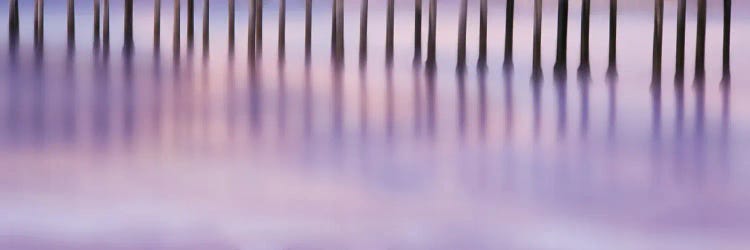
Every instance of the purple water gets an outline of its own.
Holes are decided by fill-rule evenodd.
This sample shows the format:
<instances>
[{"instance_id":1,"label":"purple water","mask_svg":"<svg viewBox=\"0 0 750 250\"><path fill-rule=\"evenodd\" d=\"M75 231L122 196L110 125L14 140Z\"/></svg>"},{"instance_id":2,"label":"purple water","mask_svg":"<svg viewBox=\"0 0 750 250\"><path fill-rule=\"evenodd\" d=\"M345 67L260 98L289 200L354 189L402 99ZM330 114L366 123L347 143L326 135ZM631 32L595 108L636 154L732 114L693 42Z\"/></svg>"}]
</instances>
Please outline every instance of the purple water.
<instances>
[{"instance_id":1,"label":"purple water","mask_svg":"<svg viewBox=\"0 0 750 250\"><path fill-rule=\"evenodd\" d=\"M686 83L683 90L673 87L676 1L666 2L663 82L659 92L651 86L652 2L644 1L621 2L618 49L618 80L607 82L608 1L593 1L591 22L591 83L577 82L580 2L571 1L568 48L568 81L563 86L552 81L555 48L556 2L545 1L542 40L544 83L531 85L532 2L517 1L513 74L502 72L505 1L489 1L489 70L483 77L475 69L478 39L478 1L469 1L468 72L462 79L455 71L459 3L442 0L438 7L437 71L433 77L413 65L413 1L396 2L395 63L392 71L385 67L385 1L370 1L369 58L365 71L358 70L359 1L345 1L346 62L339 81L330 65L330 2L314 2L312 64L304 67L304 1L288 1L286 63L280 66L277 56L277 1L266 1L261 66L255 78L249 72L247 60L247 2L237 1L237 49L233 62L228 57L226 1L211 1L210 59L202 61L200 17L202 2L196 3L196 49L191 56L185 47L185 8L183 2L182 49L179 65L172 60L172 1L163 2L161 51L156 58L152 48L152 1L137 1L135 8L135 53L131 61L123 60L122 1L112 1L112 55L107 61L92 52L91 1L77 1L76 52L69 58L66 50L64 1L47 1L44 60L35 62L32 39L33 2L21 1L21 55L13 62L4 48L0 81L0 249L747 249L750 229L750 196L748 184L750 113L747 100L750 59L747 4L735 3L732 27L732 84L721 87L721 1L709 1L706 83L702 89L692 83L696 24L694 2L688 6ZM8 20L7 4L0 7L0 20ZM0 39L0 47L7 48L7 39Z\"/></svg>"}]
</instances>

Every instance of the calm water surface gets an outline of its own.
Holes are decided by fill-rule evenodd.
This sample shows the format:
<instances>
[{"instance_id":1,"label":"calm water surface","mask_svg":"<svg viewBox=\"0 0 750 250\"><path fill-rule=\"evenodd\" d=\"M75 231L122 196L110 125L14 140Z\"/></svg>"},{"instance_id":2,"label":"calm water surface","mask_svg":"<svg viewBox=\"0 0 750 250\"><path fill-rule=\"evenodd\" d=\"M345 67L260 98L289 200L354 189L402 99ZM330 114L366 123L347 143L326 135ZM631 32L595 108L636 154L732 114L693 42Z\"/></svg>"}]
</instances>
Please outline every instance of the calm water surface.
<instances>
[{"instance_id":1,"label":"calm water surface","mask_svg":"<svg viewBox=\"0 0 750 250\"><path fill-rule=\"evenodd\" d=\"M196 21L196 47L192 53L185 47L185 23L179 61L172 55L171 0L162 5L162 51L155 53L151 45L151 2L136 2L136 49L131 59L122 53L122 14L120 1L112 1L112 54L108 61L92 51L91 2L78 4L76 52L66 53L64 2L48 1L45 52L39 61L32 51L32 1L21 1L21 53L15 60L3 49L0 87L0 249L622 249L747 249L750 230L750 156L744 154L750 146L749 74L750 45L748 6L738 2L733 19L732 84L721 87L721 1L709 1L706 87L694 86L690 69L683 89L673 84L676 2L666 2L664 81L660 89L651 87L651 4L623 4L619 26L619 79L606 81L608 2L594 0L592 16L592 81L577 81L580 4L571 3L568 78L563 84L552 81L556 5L546 0L542 51L546 79L540 84L530 83L532 23L530 2L517 2L514 71L502 72L504 2L490 1L489 71L481 75L474 70L478 39L478 1L469 1L468 61L471 69L464 76L455 73L457 2L440 2L438 18L438 71L432 76L413 64L413 2L397 0L394 68L384 67L385 3L371 0L369 59L363 71L358 66L358 1L346 1L346 63L342 72L330 68L330 2L315 3L313 22L313 59L309 68L304 65L304 2L288 1L287 54L283 65L277 56L277 2L266 2L262 62L257 75L250 75L246 57L246 2L237 1L237 50L233 59L227 54L226 1L212 1L210 55L203 61L200 22ZM693 68L695 28L694 7L688 9L687 69ZM7 5L2 4L0 19L7 20Z\"/></svg>"}]
</instances>

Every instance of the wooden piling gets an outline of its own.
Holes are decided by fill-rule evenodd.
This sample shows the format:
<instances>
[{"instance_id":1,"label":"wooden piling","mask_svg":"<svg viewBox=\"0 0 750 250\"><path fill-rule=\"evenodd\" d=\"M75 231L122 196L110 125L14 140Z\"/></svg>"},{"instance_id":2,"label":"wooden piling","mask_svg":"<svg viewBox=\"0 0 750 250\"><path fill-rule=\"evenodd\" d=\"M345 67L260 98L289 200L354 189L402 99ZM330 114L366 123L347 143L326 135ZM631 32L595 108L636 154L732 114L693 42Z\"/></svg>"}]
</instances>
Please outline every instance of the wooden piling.
<instances>
[{"instance_id":1,"label":"wooden piling","mask_svg":"<svg viewBox=\"0 0 750 250\"><path fill-rule=\"evenodd\" d=\"M392 65L393 62L394 44L394 0L388 0L387 4L386 39L386 46L385 59L387 65Z\"/></svg>"},{"instance_id":2,"label":"wooden piling","mask_svg":"<svg viewBox=\"0 0 750 250\"><path fill-rule=\"evenodd\" d=\"M514 28L514 5L515 0L507 0L506 5L506 20L505 33L504 56L504 60L503 64L505 69L508 70L512 68L513 62L513 50Z\"/></svg>"},{"instance_id":3,"label":"wooden piling","mask_svg":"<svg viewBox=\"0 0 750 250\"><path fill-rule=\"evenodd\" d=\"M105 59L108 58L109 54L110 46L110 1L108 0L103 0L103 21L102 26L103 24L102 35L102 40L103 56Z\"/></svg>"},{"instance_id":4,"label":"wooden piling","mask_svg":"<svg viewBox=\"0 0 750 250\"><path fill-rule=\"evenodd\" d=\"M685 53L686 12L686 0L678 0L677 18L676 45L676 53L675 76L675 82L680 85L684 79Z\"/></svg>"},{"instance_id":5,"label":"wooden piling","mask_svg":"<svg viewBox=\"0 0 750 250\"><path fill-rule=\"evenodd\" d=\"M566 73L567 59L567 35L569 0L558 0L558 13L556 54L556 60L554 65L554 69L555 75L562 77Z\"/></svg>"},{"instance_id":6,"label":"wooden piling","mask_svg":"<svg viewBox=\"0 0 750 250\"><path fill-rule=\"evenodd\" d=\"M658 84L661 82L662 60L663 19L664 0L655 0L654 23L653 47L652 64L652 84Z\"/></svg>"},{"instance_id":7,"label":"wooden piling","mask_svg":"<svg viewBox=\"0 0 750 250\"><path fill-rule=\"evenodd\" d=\"M101 0L94 0L93 13L93 48L96 54L97 53L98 53L100 48L101 38Z\"/></svg>"},{"instance_id":8,"label":"wooden piling","mask_svg":"<svg viewBox=\"0 0 750 250\"><path fill-rule=\"evenodd\" d=\"M723 11L723 51L722 63L723 61L722 69L723 79L725 83L728 83L731 73L730 57L731 49L731 30L732 0L724 0Z\"/></svg>"},{"instance_id":9,"label":"wooden piling","mask_svg":"<svg viewBox=\"0 0 750 250\"><path fill-rule=\"evenodd\" d=\"M583 0L582 6L581 19L581 29L580 58L580 62L578 70L580 74L584 76L589 74L590 68L590 45L590 22L591 0Z\"/></svg>"},{"instance_id":10,"label":"wooden piling","mask_svg":"<svg viewBox=\"0 0 750 250\"><path fill-rule=\"evenodd\" d=\"M541 41L542 19L542 0L534 0L534 24L533 39L533 43L532 78L533 81L536 82L540 81L542 77L541 58Z\"/></svg>"},{"instance_id":11,"label":"wooden piling","mask_svg":"<svg viewBox=\"0 0 750 250\"><path fill-rule=\"evenodd\" d=\"M487 0L480 0L480 14L479 21L480 19L479 26L480 24L479 31L479 54L477 62L478 68L483 71L487 66L487 10L488 6L487 4Z\"/></svg>"},{"instance_id":12,"label":"wooden piling","mask_svg":"<svg viewBox=\"0 0 750 250\"><path fill-rule=\"evenodd\" d=\"M262 55L263 39L263 0L255 0L256 2L256 22L255 20L256 29L255 27L256 56L259 57Z\"/></svg>"},{"instance_id":13,"label":"wooden piling","mask_svg":"<svg viewBox=\"0 0 750 250\"><path fill-rule=\"evenodd\" d=\"M437 9L437 5L436 0L430 0L429 11L428 37L428 41L426 65L428 69L433 70L435 67L436 62L435 53L436 33Z\"/></svg>"},{"instance_id":14,"label":"wooden piling","mask_svg":"<svg viewBox=\"0 0 750 250\"><path fill-rule=\"evenodd\" d=\"M278 56L279 62L283 63L285 59L286 43L286 0L279 0L278 29Z\"/></svg>"},{"instance_id":15,"label":"wooden piling","mask_svg":"<svg viewBox=\"0 0 750 250\"><path fill-rule=\"evenodd\" d=\"M366 64L367 60L367 54L368 22L368 16L369 0L362 0L360 14L360 22L359 45L359 60L360 68L364 68Z\"/></svg>"},{"instance_id":16,"label":"wooden piling","mask_svg":"<svg viewBox=\"0 0 750 250\"><path fill-rule=\"evenodd\" d=\"M457 63L456 67L458 71L464 71L466 64L466 43L467 21L467 0L461 0L459 10L458 32L457 55Z\"/></svg>"},{"instance_id":17,"label":"wooden piling","mask_svg":"<svg viewBox=\"0 0 750 250\"><path fill-rule=\"evenodd\" d=\"M202 44L203 52L202 50L203 58L204 60L208 59L209 55L210 47L209 48L210 42L209 43L210 35L210 24L209 26L210 9L209 0L204 0L203 9L203 19L202 32L203 30L202 39Z\"/></svg>"},{"instance_id":18,"label":"wooden piling","mask_svg":"<svg viewBox=\"0 0 750 250\"><path fill-rule=\"evenodd\" d=\"M610 0L609 26L609 34L608 57L608 64L607 75L609 79L614 78L617 74L617 28L618 4L617 0Z\"/></svg>"},{"instance_id":19,"label":"wooden piling","mask_svg":"<svg viewBox=\"0 0 750 250\"><path fill-rule=\"evenodd\" d=\"M75 48L75 0L68 0L67 3L67 43L68 53L72 53L72 52Z\"/></svg>"},{"instance_id":20,"label":"wooden piling","mask_svg":"<svg viewBox=\"0 0 750 250\"><path fill-rule=\"evenodd\" d=\"M134 49L133 26L133 0L124 0L124 13L125 11L124 18L124 45L123 50L127 53L131 53Z\"/></svg>"},{"instance_id":21,"label":"wooden piling","mask_svg":"<svg viewBox=\"0 0 750 250\"><path fill-rule=\"evenodd\" d=\"M707 7L706 0L698 0L697 15L698 15L697 20L696 48L695 67L695 74L696 82L702 82L705 76L705 49L706 37L705 39L706 31L706 23Z\"/></svg>"},{"instance_id":22,"label":"wooden piling","mask_svg":"<svg viewBox=\"0 0 750 250\"><path fill-rule=\"evenodd\" d=\"M174 0L173 11L173 18L174 22L173 23L173 60L178 63L180 59L181 44L180 43L180 7L181 9L180 2L182 0Z\"/></svg>"},{"instance_id":23,"label":"wooden piling","mask_svg":"<svg viewBox=\"0 0 750 250\"><path fill-rule=\"evenodd\" d=\"M228 5L228 16L229 14L228 21L228 49L230 57L233 57L235 48L235 9L236 5L235 4L235 0L229 0Z\"/></svg>"},{"instance_id":24,"label":"wooden piling","mask_svg":"<svg viewBox=\"0 0 750 250\"><path fill-rule=\"evenodd\" d=\"M414 63L421 63L422 47L422 0L415 0L414 33Z\"/></svg>"},{"instance_id":25,"label":"wooden piling","mask_svg":"<svg viewBox=\"0 0 750 250\"><path fill-rule=\"evenodd\" d=\"M191 55L193 51L194 45L194 8L195 10L194 4L194 0L187 0L187 49L188 55Z\"/></svg>"},{"instance_id":26,"label":"wooden piling","mask_svg":"<svg viewBox=\"0 0 750 250\"><path fill-rule=\"evenodd\" d=\"M9 45L10 49L14 54L17 49L20 39L19 40L20 33L19 10L18 0L11 0L9 3Z\"/></svg>"},{"instance_id":27,"label":"wooden piling","mask_svg":"<svg viewBox=\"0 0 750 250\"><path fill-rule=\"evenodd\" d=\"M153 38L153 46L154 52L158 54L160 50L161 26L161 0L155 0L154 3L154 14L153 12L154 17Z\"/></svg>"},{"instance_id":28,"label":"wooden piling","mask_svg":"<svg viewBox=\"0 0 750 250\"><path fill-rule=\"evenodd\" d=\"M344 28L345 24L344 15L344 0L338 0L336 13L337 17L336 19L337 23L336 35L337 45L336 49L337 59L337 66L342 68L344 61L345 55L344 50L345 46L344 35Z\"/></svg>"},{"instance_id":29,"label":"wooden piling","mask_svg":"<svg viewBox=\"0 0 750 250\"><path fill-rule=\"evenodd\" d=\"M305 60L306 64L309 64L311 60L311 42L312 36L311 38L312 32L312 0L305 0Z\"/></svg>"},{"instance_id":30,"label":"wooden piling","mask_svg":"<svg viewBox=\"0 0 750 250\"><path fill-rule=\"evenodd\" d=\"M256 37L255 32L256 32L257 10L257 0L249 0L249 4L248 6L249 10L248 23L248 39L247 43L248 49L248 60L252 70L254 68L256 60L256 40L255 42Z\"/></svg>"},{"instance_id":31,"label":"wooden piling","mask_svg":"<svg viewBox=\"0 0 750 250\"><path fill-rule=\"evenodd\" d=\"M332 0L331 19L331 55L332 59L336 57L335 52L337 46L336 45L336 40L337 20L337 8L338 0Z\"/></svg>"},{"instance_id":32,"label":"wooden piling","mask_svg":"<svg viewBox=\"0 0 750 250\"><path fill-rule=\"evenodd\" d=\"M44 0L35 0L34 24L34 46L37 53L42 52L44 45Z\"/></svg>"}]
</instances>

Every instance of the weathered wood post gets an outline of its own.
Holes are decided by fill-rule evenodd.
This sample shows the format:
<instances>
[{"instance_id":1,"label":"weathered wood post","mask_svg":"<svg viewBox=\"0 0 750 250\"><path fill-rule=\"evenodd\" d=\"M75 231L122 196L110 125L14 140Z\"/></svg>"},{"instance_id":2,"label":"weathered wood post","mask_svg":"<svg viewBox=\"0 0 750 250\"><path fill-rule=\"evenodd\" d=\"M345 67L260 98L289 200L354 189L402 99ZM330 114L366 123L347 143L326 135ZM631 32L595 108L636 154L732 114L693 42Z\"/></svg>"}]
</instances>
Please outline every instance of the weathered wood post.
<instances>
[{"instance_id":1,"label":"weathered wood post","mask_svg":"<svg viewBox=\"0 0 750 250\"><path fill-rule=\"evenodd\" d=\"M43 52L44 42L44 0L35 0L34 24L34 46L37 53Z\"/></svg>"},{"instance_id":2,"label":"weathered wood post","mask_svg":"<svg viewBox=\"0 0 750 250\"><path fill-rule=\"evenodd\" d=\"M590 72L590 34L590 18L591 0L583 0L581 23L580 63L578 70L579 74L583 76L583 77L587 77Z\"/></svg>"},{"instance_id":3,"label":"weathered wood post","mask_svg":"<svg viewBox=\"0 0 750 250\"><path fill-rule=\"evenodd\" d=\"M723 18L723 56L722 60L723 64L722 70L723 76L723 82L728 83L731 75L730 55L731 51L731 30L732 0L724 0Z\"/></svg>"},{"instance_id":4,"label":"weathered wood post","mask_svg":"<svg viewBox=\"0 0 750 250\"><path fill-rule=\"evenodd\" d=\"M416 64L421 63L422 49L422 0L415 0L415 4L414 29L414 63Z\"/></svg>"},{"instance_id":5,"label":"weathered wood post","mask_svg":"<svg viewBox=\"0 0 750 250\"><path fill-rule=\"evenodd\" d=\"M187 49L188 55L192 55L192 54L194 47L194 8L195 10L194 4L194 0L187 0Z\"/></svg>"},{"instance_id":6,"label":"weathered wood post","mask_svg":"<svg viewBox=\"0 0 750 250\"><path fill-rule=\"evenodd\" d=\"M130 54L134 49L133 26L133 0L125 0L124 3L124 43L123 52Z\"/></svg>"},{"instance_id":7,"label":"weathered wood post","mask_svg":"<svg viewBox=\"0 0 750 250\"><path fill-rule=\"evenodd\" d=\"M428 41L426 65L429 70L434 70L436 62L435 53L436 37L437 5L437 0L430 0L429 10Z\"/></svg>"},{"instance_id":8,"label":"weathered wood post","mask_svg":"<svg viewBox=\"0 0 750 250\"><path fill-rule=\"evenodd\" d=\"M255 30L256 40L255 38L256 46L256 56L259 57L262 55L263 39L263 0L256 0L256 13L257 11L255 24L256 26Z\"/></svg>"},{"instance_id":9,"label":"weathered wood post","mask_svg":"<svg viewBox=\"0 0 750 250\"><path fill-rule=\"evenodd\" d=\"M93 9L94 7L93 20L94 24L93 25L93 46L94 52L98 54L100 48L101 38L101 0L94 0L94 4Z\"/></svg>"},{"instance_id":10,"label":"weathered wood post","mask_svg":"<svg viewBox=\"0 0 750 250\"><path fill-rule=\"evenodd\" d=\"M248 49L248 60L252 70L254 69L256 61L256 37L257 27L256 23L257 19L257 0L249 0L249 4L248 6L249 10L248 23L248 39L247 43Z\"/></svg>"},{"instance_id":11,"label":"weathered wood post","mask_svg":"<svg viewBox=\"0 0 750 250\"><path fill-rule=\"evenodd\" d=\"M563 78L566 74L567 66L567 38L568 14L569 4L568 0L558 0L558 13L556 54L556 60L554 66L554 71L555 77Z\"/></svg>"},{"instance_id":12,"label":"weathered wood post","mask_svg":"<svg viewBox=\"0 0 750 250\"><path fill-rule=\"evenodd\" d=\"M480 19L479 25L480 23L479 32L479 54L477 62L478 68L482 70L486 69L487 65L487 8L488 8L487 4L487 0L480 0L480 14L479 21Z\"/></svg>"},{"instance_id":13,"label":"weathered wood post","mask_svg":"<svg viewBox=\"0 0 750 250\"><path fill-rule=\"evenodd\" d=\"M505 70L510 70L513 65L513 50L514 28L514 4L515 0L507 0L506 5L506 20L505 33L504 56L504 60L503 64Z\"/></svg>"},{"instance_id":14,"label":"weathered wood post","mask_svg":"<svg viewBox=\"0 0 750 250\"><path fill-rule=\"evenodd\" d=\"M235 9L236 5L235 4L235 0L228 0L228 34L228 49L230 57L230 58L234 56L235 44Z\"/></svg>"},{"instance_id":15,"label":"weathered wood post","mask_svg":"<svg viewBox=\"0 0 750 250\"><path fill-rule=\"evenodd\" d=\"M608 57L608 62L607 77L611 79L615 78L617 74L617 25L618 5L617 0L610 0L609 26L609 34Z\"/></svg>"},{"instance_id":16,"label":"weathered wood post","mask_svg":"<svg viewBox=\"0 0 750 250\"><path fill-rule=\"evenodd\" d=\"M386 64L391 66L393 62L394 44L394 0L388 0L387 4L386 38L386 52L385 50Z\"/></svg>"},{"instance_id":17,"label":"weathered wood post","mask_svg":"<svg viewBox=\"0 0 750 250\"><path fill-rule=\"evenodd\" d=\"M154 3L154 11L153 15L154 15L153 38L153 45L154 53L158 55L160 51L161 31L161 0L155 0Z\"/></svg>"},{"instance_id":18,"label":"weathered wood post","mask_svg":"<svg viewBox=\"0 0 750 250\"><path fill-rule=\"evenodd\" d=\"M337 44L336 46L337 38L336 40L337 20L337 8L338 0L332 0L331 19L331 56L332 60L335 59L336 55L336 50Z\"/></svg>"},{"instance_id":19,"label":"weathered wood post","mask_svg":"<svg viewBox=\"0 0 750 250\"><path fill-rule=\"evenodd\" d=\"M282 64L285 60L286 42L286 0L279 0L278 29L278 59Z\"/></svg>"},{"instance_id":20,"label":"weathered wood post","mask_svg":"<svg viewBox=\"0 0 750 250\"><path fill-rule=\"evenodd\" d=\"M534 20L533 43L532 81L539 82L542 78L541 58L541 40L542 18L542 0L534 0Z\"/></svg>"},{"instance_id":21,"label":"weathered wood post","mask_svg":"<svg viewBox=\"0 0 750 250\"><path fill-rule=\"evenodd\" d=\"M337 9L336 13L337 17L336 22L337 20L337 28L336 32L337 48L336 47L337 55L337 66L343 66L345 56L344 55L345 42L344 39L344 0L336 0L338 1L337 5Z\"/></svg>"},{"instance_id":22,"label":"weathered wood post","mask_svg":"<svg viewBox=\"0 0 750 250\"><path fill-rule=\"evenodd\" d=\"M175 63L179 62L180 58L181 49L180 38L180 7L181 9L180 2L182 0L174 0L173 13L173 21L174 19L173 26L173 59Z\"/></svg>"},{"instance_id":23,"label":"weathered wood post","mask_svg":"<svg viewBox=\"0 0 750 250\"><path fill-rule=\"evenodd\" d=\"M664 0L655 0L654 23L653 47L652 78L652 84L661 84L662 59L663 20L663 14Z\"/></svg>"},{"instance_id":24,"label":"weathered wood post","mask_svg":"<svg viewBox=\"0 0 750 250\"><path fill-rule=\"evenodd\" d=\"M306 0L305 3L305 61L307 66L310 63L311 59L311 52L312 18L312 0Z\"/></svg>"},{"instance_id":25,"label":"weathered wood post","mask_svg":"<svg viewBox=\"0 0 750 250\"><path fill-rule=\"evenodd\" d=\"M210 42L209 43L210 35L210 28L209 23L210 11L209 0L204 0L203 9L203 19L202 32L203 30L202 38L203 38L202 42L202 46L203 50L202 49L203 58L204 60L208 59L209 55L210 47L209 48Z\"/></svg>"},{"instance_id":26,"label":"weathered wood post","mask_svg":"<svg viewBox=\"0 0 750 250\"><path fill-rule=\"evenodd\" d=\"M466 43L467 21L467 0L461 0L460 4L459 17L458 32L457 55L457 63L456 69L460 72L464 70L466 65Z\"/></svg>"},{"instance_id":27,"label":"weathered wood post","mask_svg":"<svg viewBox=\"0 0 750 250\"><path fill-rule=\"evenodd\" d=\"M367 60L367 53L368 21L368 10L369 0L362 0L360 14L360 22L359 45L359 62L360 68L364 68L366 64Z\"/></svg>"},{"instance_id":28,"label":"weathered wood post","mask_svg":"<svg viewBox=\"0 0 750 250\"><path fill-rule=\"evenodd\" d=\"M679 0L678 3L677 17L676 46L676 53L675 76L675 82L680 85L684 79L685 53L685 48L686 14L686 0Z\"/></svg>"},{"instance_id":29,"label":"weathered wood post","mask_svg":"<svg viewBox=\"0 0 750 250\"><path fill-rule=\"evenodd\" d=\"M696 46L695 69L695 74L696 82L702 82L705 77L705 59L706 25L707 5L706 0L698 0L697 15L698 13L697 22Z\"/></svg>"},{"instance_id":30,"label":"weathered wood post","mask_svg":"<svg viewBox=\"0 0 750 250\"><path fill-rule=\"evenodd\" d=\"M103 19L102 40L103 52L103 56L106 60L109 56L110 44L110 1L108 0L103 0Z\"/></svg>"},{"instance_id":31,"label":"weathered wood post","mask_svg":"<svg viewBox=\"0 0 750 250\"><path fill-rule=\"evenodd\" d=\"M18 0L11 0L9 4L9 46L12 54L16 52L20 39L19 38L20 33L19 10Z\"/></svg>"},{"instance_id":32,"label":"weathered wood post","mask_svg":"<svg viewBox=\"0 0 750 250\"><path fill-rule=\"evenodd\" d=\"M74 51L75 47L75 0L68 0L67 3L67 45L68 53L72 53Z\"/></svg>"}]
</instances>

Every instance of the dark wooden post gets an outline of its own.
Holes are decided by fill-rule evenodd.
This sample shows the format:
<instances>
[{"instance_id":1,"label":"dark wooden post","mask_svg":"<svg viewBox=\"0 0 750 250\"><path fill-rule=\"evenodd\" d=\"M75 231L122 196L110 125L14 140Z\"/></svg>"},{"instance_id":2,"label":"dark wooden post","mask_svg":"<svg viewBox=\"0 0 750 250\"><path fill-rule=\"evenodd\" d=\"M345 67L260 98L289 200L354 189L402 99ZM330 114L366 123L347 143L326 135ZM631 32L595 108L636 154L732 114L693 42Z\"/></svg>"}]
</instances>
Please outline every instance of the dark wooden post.
<instances>
[{"instance_id":1,"label":"dark wooden post","mask_svg":"<svg viewBox=\"0 0 750 250\"><path fill-rule=\"evenodd\" d=\"M344 0L338 0L336 13L337 17L336 19L337 23L336 38L337 42L337 46L336 50L337 52L337 66L341 67L343 64L345 56L344 55L345 42L344 39L344 24L345 26L344 17Z\"/></svg>"},{"instance_id":2,"label":"dark wooden post","mask_svg":"<svg viewBox=\"0 0 750 250\"><path fill-rule=\"evenodd\" d=\"M93 21L94 21L93 34L93 47L95 52L98 53L99 49L100 49L101 37L101 0L94 0L94 7L93 5L94 10Z\"/></svg>"},{"instance_id":3,"label":"dark wooden post","mask_svg":"<svg viewBox=\"0 0 750 250\"><path fill-rule=\"evenodd\" d=\"M504 58L504 69L508 70L512 68L513 62L513 50L514 28L514 4L515 0L507 0L506 5L506 18L505 35Z\"/></svg>"},{"instance_id":4,"label":"dark wooden post","mask_svg":"<svg viewBox=\"0 0 750 250\"><path fill-rule=\"evenodd\" d=\"M285 58L286 34L286 0L279 0L278 29L278 58L280 62L284 62Z\"/></svg>"},{"instance_id":5,"label":"dark wooden post","mask_svg":"<svg viewBox=\"0 0 750 250\"><path fill-rule=\"evenodd\" d=\"M554 72L557 77L562 77L565 75L567 67L567 36L568 14L569 4L568 0L558 0L558 12L557 35L556 60L554 66Z\"/></svg>"},{"instance_id":6,"label":"dark wooden post","mask_svg":"<svg viewBox=\"0 0 750 250\"><path fill-rule=\"evenodd\" d=\"M388 0L387 5L386 38L386 64L391 66L393 62L394 40L394 0Z\"/></svg>"},{"instance_id":7,"label":"dark wooden post","mask_svg":"<svg viewBox=\"0 0 750 250\"><path fill-rule=\"evenodd\" d=\"M12 53L15 53L19 42L20 29L19 14L19 9L18 0L11 0L9 4L9 43Z\"/></svg>"},{"instance_id":8,"label":"dark wooden post","mask_svg":"<svg viewBox=\"0 0 750 250\"><path fill-rule=\"evenodd\" d=\"M187 0L187 49L188 55L191 55L193 51L194 45L194 0Z\"/></svg>"},{"instance_id":9,"label":"dark wooden post","mask_svg":"<svg viewBox=\"0 0 750 250\"><path fill-rule=\"evenodd\" d=\"M437 5L437 0L430 0L429 13L428 39L427 56L426 62L427 68L431 70L435 68L436 61L435 54L436 37Z\"/></svg>"},{"instance_id":10,"label":"dark wooden post","mask_svg":"<svg viewBox=\"0 0 750 250\"><path fill-rule=\"evenodd\" d=\"M661 82L662 60L663 18L663 14L664 0L655 0L654 23L653 47L652 78L652 84L658 84Z\"/></svg>"},{"instance_id":11,"label":"dark wooden post","mask_svg":"<svg viewBox=\"0 0 750 250\"><path fill-rule=\"evenodd\" d=\"M686 13L686 0L679 0L678 3L677 17L676 46L676 54L675 75L675 79L676 83L681 84L684 79L685 49Z\"/></svg>"},{"instance_id":12,"label":"dark wooden post","mask_svg":"<svg viewBox=\"0 0 750 250\"><path fill-rule=\"evenodd\" d=\"M536 82L540 81L542 78L541 57L541 40L542 18L542 0L535 0L534 5L534 20L533 43L533 57L532 80Z\"/></svg>"},{"instance_id":13,"label":"dark wooden post","mask_svg":"<svg viewBox=\"0 0 750 250\"><path fill-rule=\"evenodd\" d=\"M256 24L257 18L257 0L249 0L249 4L248 6L249 10L248 23L248 58L251 68L254 68L256 60L256 37L255 33L258 31L256 30L257 26Z\"/></svg>"},{"instance_id":14,"label":"dark wooden post","mask_svg":"<svg viewBox=\"0 0 750 250\"><path fill-rule=\"evenodd\" d=\"M34 27L34 45L36 52L42 52L44 45L44 0L35 0Z\"/></svg>"},{"instance_id":15,"label":"dark wooden post","mask_svg":"<svg viewBox=\"0 0 750 250\"><path fill-rule=\"evenodd\" d=\"M160 51L161 29L161 0L155 0L154 5L154 17L153 38L153 45L155 53L159 54L157 53Z\"/></svg>"},{"instance_id":16,"label":"dark wooden post","mask_svg":"<svg viewBox=\"0 0 750 250\"><path fill-rule=\"evenodd\" d=\"M181 47L180 40L180 10L181 6L180 5L180 0L174 0L173 13L173 20L174 18L173 27L173 60L177 63L180 59Z\"/></svg>"},{"instance_id":17,"label":"dark wooden post","mask_svg":"<svg viewBox=\"0 0 750 250\"><path fill-rule=\"evenodd\" d=\"M231 58L232 56L233 58L235 47L235 9L236 5L235 4L235 0L229 0L228 5L228 10L229 14L228 21L228 50Z\"/></svg>"},{"instance_id":18,"label":"dark wooden post","mask_svg":"<svg viewBox=\"0 0 750 250\"><path fill-rule=\"evenodd\" d=\"M583 0L581 23L581 31L580 58L579 73L584 76L589 74L590 68L590 45L589 47L590 39L590 18L591 0Z\"/></svg>"},{"instance_id":19,"label":"dark wooden post","mask_svg":"<svg viewBox=\"0 0 750 250\"><path fill-rule=\"evenodd\" d=\"M724 17L723 32L723 65L722 69L724 82L728 82L731 74L730 56L731 50L731 30L732 0L724 0L723 13Z\"/></svg>"},{"instance_id":20,"label":"dark wooden post","mask_svg":"<svg viewBox=\"0 0 750 250\"><path fill-rule=\"evenodd\" d=\"M458 71L464 71L466 64L466 43L467 21L467 0L461 0L460 5L459 15L457 53L457 67L456 65Z\"/></svg>"},{"instance_id":21,"label":"dark wooden post","mask_svg":"<svg viewBox=\"0 0 750 250\"><path fill-rule=\"evenodd\" d=\"M608 59L608 67L607 74L608 78L614 78L617 74L617 25L618 5L617 0L610 0L609 28L609 36Z\"/></svg>"},{"instance_id":22,"label":"dark wooden post","mask_svg":"<svg viewBox=\"0 0 750 250\"><path fill-rule=\"evenodd\" d=\"M368 10L369 0L362 0L361 6L360 17L359 52L359 60L360 66L362 69L366 65L367 59L367 53L368 21Z\"/></svg>"},{"instance_id":23,"label":"dark wooden post","mask_svg":"<svg viewBox=\"0 0 750 250\"><path fill-rule=\"evenodd\" d=\"M414 63L421 63L422 47L422 0L415 0L415 12L414 27L415 31L414 36Z\"/></svg>"},{"instance_id":24,"label":"dark wooden post","mask_svg":"<svg viewBox=\"0 0 750 250\"><path fill-rule=\"evenodd\" d=\"M707 7L706 0L698 0L698 6L697 10L698 14L697 21L697 32L696 47L695 70L695 74L696 82L702 82L705 77L705 47L706 23Z\"/></svg>"},{"instance_id":25,"label":"dark wooden post","mask_svg":"<svg viewBox=\"0 0 750 250\"><path fill-rule=\"evenodd\" d=\"M311 60L311 46L312 24L312 0L306 0L305 3L305 60L306 64L309 64Z\"/></svg>"},{"instance_id":26,"label":"dark wooden post","mask_svg":"<svg viewBox=\"0 0 750 250\"><path fill-rule=\"evenodd\" d=\"M125 11L124 18L124 52L128 53L132 52L134 48L133 27L133 0L125 0L124 5L125 3L124 10Z\"/></svg>"},{"instance_id":27,"label":"dark wooden post","mask_svg":"<svg viewBox=\"0 0 750 250\"><path fill-rule=\"evenodd\" d=\"M108 0L103 0L103 19L102 40L103 52L103 56L106 60L109 56L110 44L110 1Z\"/></svg>"},{"instance_id":28,"label":"dark wooden post","mask_svg":"<svg viewBox=\"0 0 750 250\"><path fill-rule=\"evenodd\" d=\"M487 66L487 8L488 8L487 4L487 0L480 0L480 17L479 46L479 53L477 65L480 70L484 70Z\"/></svg>"},{"instance_id":29,"label":"dark wooden post","mask_svg":"<svg viewBox=\"0 0 750 250\"><path fill-rule=\"evenodd\" d=\"M209 0L204 0L203 9L203 24L202 28L203 30L203 34L202 38L203 38L202 44L203 52L202 50L203 56L204 61L208 58L209 54L209 44L210 28L209 23L210 11Z\"/></svg>"},{"instance_id":30,"label":"dark wooden post","mask_svg":"<svg viewBox=\"0 0 750 250\"><path fill-rule=\"evenodd\" d=\"M67 3L67 44L68 52L71 53L75 48L75 0L68 0Z\"/></svg>"},{"instance_id":31,"label":"dark wooden post","mask_svg":"<svg viewBox=\"0 0 750 250\"><path fill-rule=\"evenodd\" d=\"M259 57L262 55L263 39L263 0L255 0L256 2L256 13L257 11L255 24L256 26L255 30L256 40L255 38L256 46L256 56Z\"/></svg>"}]
</instances>

